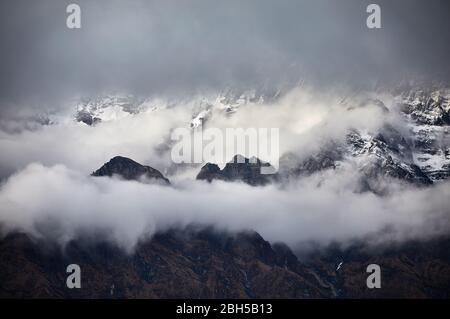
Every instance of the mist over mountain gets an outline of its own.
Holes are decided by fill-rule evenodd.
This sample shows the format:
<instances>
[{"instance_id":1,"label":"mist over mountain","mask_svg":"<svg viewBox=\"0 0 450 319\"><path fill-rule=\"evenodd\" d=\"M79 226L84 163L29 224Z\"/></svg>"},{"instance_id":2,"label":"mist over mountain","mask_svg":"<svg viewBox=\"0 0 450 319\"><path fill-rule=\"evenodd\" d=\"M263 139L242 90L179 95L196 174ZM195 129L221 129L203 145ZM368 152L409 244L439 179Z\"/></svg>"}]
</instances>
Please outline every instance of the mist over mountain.
<instances>
[{"instance_id":1,"label":"mist over mountain","mask_svg":"<svg viewBox=\"0 0 450 319\"><path fill-rule=\"evenodd\" d=\"M449 3L445 1L380 1L382 29L366 28L368 1L213 1L77 1L81 8L82 28L75 30L66 28L66 2L46 0L38 1L0 1L0 264L0 296L91 297L296 297L448 297L450 214L450 134ZM174 130L185 129L190 137L209 129L279 129L279 141L277 159L223 142L223 159L207 154L199 161L179 163L173 159ZM55 270L72 257L87 267L92 291L86 294L71 294L57 287L62 275ZM376 294L361 290L359 282L367 262L386 264L389 289ZM19 266L30 270L29 276L38 276L29 292ZM262 174L261 167L277 167L270 175ZM172 284L182 282L182 292Z\"/></svg>"},{"instance_id":2,"label":"mist over mountain","mask_svg":"<svg viewBox=\"0 0 450 319\"><path fill-rule=\"evenodd\" d=\"M255 93L219 94L215 97L174 101L145 99L138 104L132 97L117 99L112 96L91 102L74 103L70 115L60 115L34 129L2 132L1 148L6 151L1 162L2 171L9 172L0 192L0 201L6 209L1 217L4 230L22 230L39 237L50 237L64 244L85 232L92 233L98 231L129 251L141 240L167 229L192 225L209 225L229 231L256 230L269 241L286 243L295 249L309 242L327 245L336 241L345 245L356 239L378 244L446 235L449 224L448 198L449 152L448 125L445 120L449 110L447 90L427 92L414 90L396 96L391 93L366 92L351 96L323 93L301 86L288 91L266 96ZM170 131L177 126L185 127L193 131L205 128L247 127L249 122L254 127L280 127L280 169L274 176L257 175L250 163L238 164L214 163L185 166L172 163ZM143 183L141 178L155 177L162 180L170 179L171 186ZM80 111L99 119L88 123L79 117ZM199 126L192 126L199 114L204 114ZM259 154L242 154L249 158ZM212 171L204 167L217 167Z\"/></svg>"}]
</instances>

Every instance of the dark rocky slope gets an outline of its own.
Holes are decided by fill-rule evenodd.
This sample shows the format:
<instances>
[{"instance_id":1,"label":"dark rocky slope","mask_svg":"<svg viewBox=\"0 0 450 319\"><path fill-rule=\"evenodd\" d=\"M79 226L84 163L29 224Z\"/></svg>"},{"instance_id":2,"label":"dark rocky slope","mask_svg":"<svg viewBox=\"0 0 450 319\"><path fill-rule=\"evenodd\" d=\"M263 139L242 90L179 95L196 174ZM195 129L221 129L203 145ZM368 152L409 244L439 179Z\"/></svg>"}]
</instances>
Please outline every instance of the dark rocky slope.
<instances>
[{"instance_id":1,"label":"dark rocky slope","mask_svg":"<svg viewBox=\"0 0 450 319\"><path fill-rule=\"evenodd\" d=\"M169 180L163 176L163 174L157 170L149 166L145 166L138 163L126 157L116 156L106 163L99 169L92 173L92 176L106 176L110 177L116 175L126 180L138 180L143 179L148 180L152 180L164 183L165 184L170 184Z\"/></svg>"},{"instance_id":2,"label":"dark rocky slope","mask_svg":"<svg viewBox=\"0 0 450 319\"><path fill-rule=\"evenodd\" d=\"M196 178L198 180L206 180L210 182L213 180L234 181L241 181L253 186L263 185L268 184L273 176L273 174L263 174L260 170L264 167L270 168L270 164L262 161L256 158L249 159L239 155L235 155L231 161L225 165L225 167L221 170L217 164L208 163L202 167Z\"/></svg>"},{"instance_id":3,"label":"dark rocky slope","mask_svg":"<svg viewBox=\"0 0 450 319\"><path fill-rule=\"evenodd\" d=\"M328 296L327 289L318 285L314 276L309 273L289 250L274 248L254 232L243 233L232 235L204 230L196 232L173 231L157 235L150 241L140 244L132 255L108 244L89 244L78 241L71 242L63 252L57 247L50 248L48 243L34 242L24 235L16 234L7 237L0 242L0 297L7 298L197 298L293 298L310 297L319 298ZM77 264L81 267L82 289L67 289L66 284L66 266L73 263Z\"/></svg>"},{"instance_id":4,"label":"dark rocky slope","mask_svg":"<svg viewBox=\"0 0 450 319\"><path fill-rule=\"evenodd\" d=\"M299 260L285 245L271 245L254 232L249 232L233 235L206 230L188 231L173 231L155 236L152 240L141 243L131 255L112 245L104 243L91 244L80 240L71 242L64 250L50 244L32 240L23 234L12 234L0 241L0 298L7 298L382 298L450 298L450 240L444 239L421 243L414 242L383 250L367 250L363 247L356 246L344 250L334 247L312 251L309 256L304 256ZM381 289L368 289L366 285L366 266L374 262L381 266ZM67 289L66 284L66 266L73 263L81 267L81 289Z\"/></svg>"}]
</instances>

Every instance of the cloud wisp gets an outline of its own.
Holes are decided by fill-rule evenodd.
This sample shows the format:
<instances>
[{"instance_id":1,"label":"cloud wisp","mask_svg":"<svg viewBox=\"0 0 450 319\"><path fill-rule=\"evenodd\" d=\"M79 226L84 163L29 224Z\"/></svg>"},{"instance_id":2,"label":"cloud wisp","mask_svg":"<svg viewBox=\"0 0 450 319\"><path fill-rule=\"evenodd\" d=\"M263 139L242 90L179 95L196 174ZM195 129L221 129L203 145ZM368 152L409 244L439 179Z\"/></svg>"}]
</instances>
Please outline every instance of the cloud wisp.
<instances>
[{"instance_id":1,"label":"cloud wisp","mask_svg":"<svg viewBox=\"0 0 450 319\"><path fill-rule=\"evenodd\" d=\"M449 184L445 183L425 189L398 188L383 198L370 193L354 193L348 185L356 177L354 171L327 172L306 178L283 189L274 186L254 187L239 183L184 181L172 187L144 184L138 182L86 176L61 165L47 167L40 164L31 164L10 178L0 189L1 222L4 231L21 230L38 237L50 238L63 244L81 235L110 240L130 252L141 239L149 238L157 232L194 225L213 226L220 230L237 231L252 229L257 231L270 242L285 242L293 248L311 242L325 245L333 242L346 243L376 235L373 244L403 241L407 239L424 239L448 233L450 225Z\"/></svg>"}]
</instances>

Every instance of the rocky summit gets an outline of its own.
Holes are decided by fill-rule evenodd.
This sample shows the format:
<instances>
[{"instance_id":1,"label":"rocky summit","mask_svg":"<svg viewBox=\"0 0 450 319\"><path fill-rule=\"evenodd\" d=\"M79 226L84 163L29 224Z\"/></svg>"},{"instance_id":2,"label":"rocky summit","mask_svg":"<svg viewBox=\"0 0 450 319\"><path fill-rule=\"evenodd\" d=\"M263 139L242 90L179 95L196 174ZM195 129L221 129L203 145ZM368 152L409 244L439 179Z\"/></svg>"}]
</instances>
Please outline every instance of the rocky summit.
<instances>
[{"instance_id":1,"label":"rocky summit","mask_svg":"<svg viewBox=\"0 0 450 319\"><path fill-rule=\"evenodd\" d=\"M153 181L161 182L165 184L170 184L169 180L159 171L149 166L145 166L138 163L126 157L116 156L106 163L100 168L91 174L91 175L96 177L105 176L111 177L115 175L119 176L126 180L139 180L143 179Z\"/></svg>"},{"instance_id":2,"label":"rocky summit","mask_svg":"<svg viewBox=\"0 0 450 319\"><path fill-rule=\"evenodd\" d=\"M268 184L273 176L273 174L261 174L261 167L270 167L270 164L262 161L256 158L246 158L240 155L235 155L231 161L225 165L225 167L221 170L217 164L208 163L202 167L196 178L198 180L206 180L210 182L214 180L233 181L241 181L253 186Z\"/></svg>"}]
</instances>

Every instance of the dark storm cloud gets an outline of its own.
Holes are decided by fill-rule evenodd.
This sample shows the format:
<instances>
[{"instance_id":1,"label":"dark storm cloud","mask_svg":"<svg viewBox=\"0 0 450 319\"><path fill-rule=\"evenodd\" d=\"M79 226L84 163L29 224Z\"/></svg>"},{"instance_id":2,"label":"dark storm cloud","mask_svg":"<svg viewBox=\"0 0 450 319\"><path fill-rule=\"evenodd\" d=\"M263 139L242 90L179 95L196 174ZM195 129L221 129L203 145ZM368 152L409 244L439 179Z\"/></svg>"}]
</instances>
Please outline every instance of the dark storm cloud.
<instances>
[{"instance_id":1,"label":"dark storm cloud","mask_svg":"<svg viewBox=\"0 0 450 319\"><path fill-rule=\"evenodd\" d=\"M450 6L447 1L371 1L382 5L382 30L370 30L366 28L366 6L371 2L354 0L336 1L193 1L70 1L80 4L82 11L82 30L70 30L66 28L66 6L71 2L43 0L39 1L3 0L0 5L0 95L3 110L11 103L25 99L36 105L75 94L95 93L101 90L115 89L147 93L188 91L207 87L273 85L302 78L320 85L339 83L346 83L351 86L373 83L377 80L398 79L408 75L448 76L449 37L450 23L447 17Z\"/></svg>"}]
</instances>

